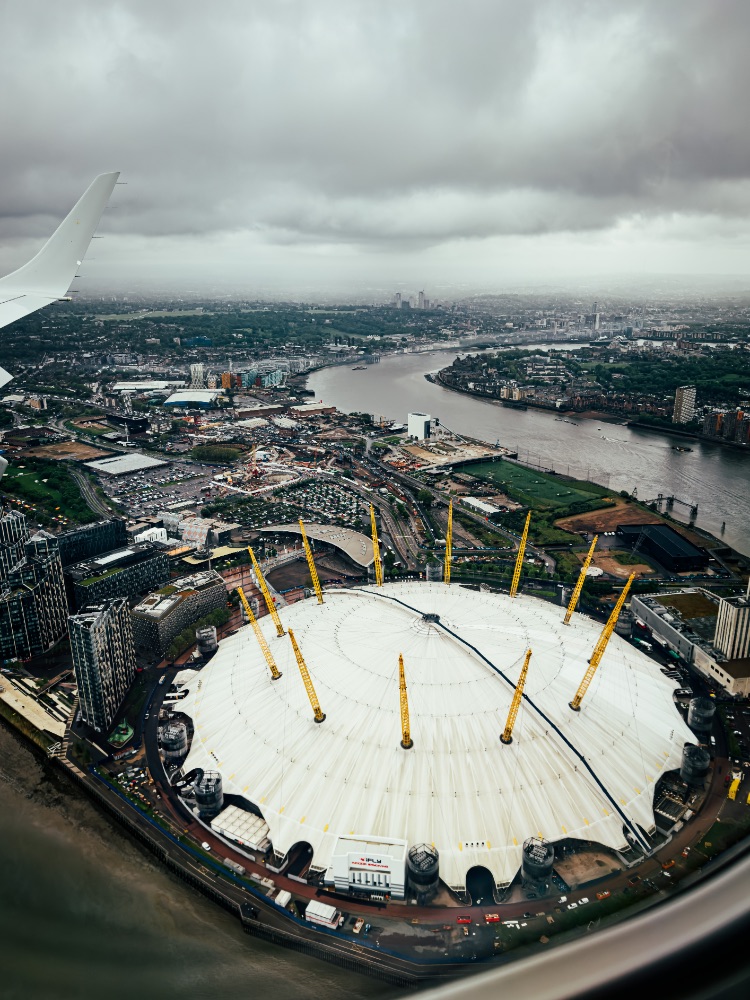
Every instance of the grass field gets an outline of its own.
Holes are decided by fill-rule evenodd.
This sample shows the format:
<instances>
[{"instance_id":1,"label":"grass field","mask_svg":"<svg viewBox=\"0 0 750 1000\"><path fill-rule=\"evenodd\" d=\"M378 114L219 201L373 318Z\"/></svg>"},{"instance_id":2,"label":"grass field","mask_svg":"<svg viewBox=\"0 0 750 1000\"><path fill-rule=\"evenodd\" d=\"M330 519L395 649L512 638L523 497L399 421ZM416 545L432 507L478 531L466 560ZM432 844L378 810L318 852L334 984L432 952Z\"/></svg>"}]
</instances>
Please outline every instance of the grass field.
<instances>
[{"instance_id":1,"label":"grass field","mask_svg":"<svg viewBox=\"0 0 750 1000\"><path fill-rule=\"evenodd\" d=\"M586 502L604 497L608 491L593 484L567 480L561 477L535 471L508 461L498 461L474 465L462 471L482 481L490 483L518 502L539 510L550 510L558 508L566 508L577 502Z\"/></svg>"},{"instance_id":2,"label":"grass field","mask_svg":"<svg viewBox=\"0 0 750 1000\"><path fill-rule=\"evenodd\" d=\"M8 468L1 484L2 491L16 500L15 506L29 517L37 516L40 521L52 520L64 525L69 521L85 523L96 519L96 515L91 511L83 499L78 488L65 468L57 463L26 459L26 461Z\"/></svg>"}]
</instances>

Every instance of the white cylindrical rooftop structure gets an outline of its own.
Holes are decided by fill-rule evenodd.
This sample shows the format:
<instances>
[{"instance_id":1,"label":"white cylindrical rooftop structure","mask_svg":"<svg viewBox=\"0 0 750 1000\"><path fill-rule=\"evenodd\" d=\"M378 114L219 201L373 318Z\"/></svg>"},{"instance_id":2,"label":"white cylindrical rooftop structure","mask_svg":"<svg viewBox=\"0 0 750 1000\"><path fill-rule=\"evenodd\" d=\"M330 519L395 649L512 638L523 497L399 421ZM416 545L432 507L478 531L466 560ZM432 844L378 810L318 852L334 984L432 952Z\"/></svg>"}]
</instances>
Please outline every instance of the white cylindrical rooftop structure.
<instances>
[{"instance_id":1,"label":"white cylindrical rooftop structure","mask_svg":"<svg viewBox=\"0 0 750 1000\"><path fill-rule=\"evenodd\" d=\"M614 635L577 713L569 708L603 626L579 614L565 627L560 608L533 597L480 593L438 583L400 583L326 593L323 606L311 598L282 610L284 625L293 629L326 720L317 726L288 636L278 637L268 616L259 621L283 677L274 683L251 627L224 640L210 664L188 682L189 693L179 707L192 718L196 732L185 766L221 771L225 791L248 799L264 814L275 853L282 856L298 841L313 846L313 868L327 869L338 835L402 838L410 845L428 842L440 852L440 877L453 888L464 889L469 868L486 866L499 886L511 882L520 865L522 846L526 838L594 840L615 849L628 849L625 828L636 839L654 828L653 789L663 772L680 767L683 743L693 738L672 703L673 684L635 647ZM527 648L534 650L511 745L499 742ZM403 653L413 749L402 750L398 658Z\"/></svg>"}]
</instances>

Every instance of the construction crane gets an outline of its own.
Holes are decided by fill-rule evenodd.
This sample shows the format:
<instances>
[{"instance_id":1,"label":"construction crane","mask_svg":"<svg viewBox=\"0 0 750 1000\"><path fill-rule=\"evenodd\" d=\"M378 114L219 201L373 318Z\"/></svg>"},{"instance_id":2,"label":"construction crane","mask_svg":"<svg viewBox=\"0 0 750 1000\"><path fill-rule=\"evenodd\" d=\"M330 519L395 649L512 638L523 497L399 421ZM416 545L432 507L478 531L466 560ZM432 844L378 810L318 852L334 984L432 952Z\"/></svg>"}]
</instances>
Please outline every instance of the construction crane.
<instances>
[{"instance_id":1,"label":"construction crane","mask_svg":"<svg viewBox=\"0 0 750 1000\"><path fill-rule=\"evenodd\" d=\"M399 654L399 679L400 707L402 734L401 747L405 749L410 749L414 745L410 735L410 724L407 692L403 659L403 655Z\"/></svg>"},{"instance_id":2,"label":"construction crane","mask_svg":"<svg viewBox=\"0 0 750 1000\"><path fill-rule=\"evenodd\" d=\"M314 562L312 551L308 541L303 522L300 518L299 524L308 565L314 588L317 596L318 604L323 604L324 602L322 590Z\"/></svg>"},{"instance_id":3,"label":"construction crane","mask_svg":"<svg viewBox=\"0 0 750 1000\"><path fill-rule=\"evenodd\" d=\"M528 649L525 656L525 660L517 683L509 711L504 731L500 738L501 742L506 745L512 744L512 733L517 717L521 701L529 664L532 653L532 649Z\"/></svg>"},{"instance_id":4,"label":"construction crane","mask_svg":"<svg viewBox=\"0 0 750 1000\"><path fill-rule=\"evenodd\" d=\"M264 578L262 571L253 551L252 547L248 547L248 552L250 556L258 584L263 594L268 611L271 616L276 628L278 637L282 637L285 633L274 602Z\"/></svg>"},{"instance_id":5,"label":"construction crane","mask_svg":"<svg viewBox=\"0 0 750 1000\"><path fill-rule=\"evenodd\" d=\"M521 574L531 515L531 511L528 512L524 528L520 542L515 566L510 591L510 597L513 598L516 596L517 589Z\"/></svg>"},{"instance_id":6,"label":"construction crane","mask_svg":"<svg viewBox=\"0 0 750 1000\"><path fill-rule=\"evenodd\" d=\"M575 585L563 622L563 624L569 624L578 602L586 576L587 571L590 565L598 539L598 535L595 535L585 560L580 571L579 577Z\"/></svg>"},{"instance_id":7,"label":"construction crane","mask_svg":"<svg viewBox=\"0 0 750 1000\"><path fill-rule=\"evenodd\" d=\"M270 670L273 680L278 680L282 675L277 666L266 640L243 590L241 586L237 590L245 611Z\"/></svg>"},{"instance_id":8,"label":"construction crane","mask_svg":"<svg viewBox=\"0 0 750 1000\"><path fill-rule=\"evenodd\" d=\"M451 571L452 534L453 506L452 499L449 504L446 538L446 543L444 565L444 583L450 585Z\"/></svg>"},{"instance_id":9,"label":"construction crane","mask_svg":"<svg viewBox=\"0 0 750 1000\"><path fill-rule=\"evenodd\" d=\"M600 636L593 653L583 679L573 700L569 703L571 708L576 711L580 710L581 702L596 671L602 658L615 627L626 598L635 575L633 572L628 579L618 600Z\"/></svg>"},{"instance_id":10,"label":"construction crane","mask_svg":"<svg viewBox=\"0 0 750 1000\"><path fill-rule=\"evenodd\" d=\"M296 640L293 632L290 628L289 635L298 665L314 715L314 722L321 723L325 720L326 716L322 711L307 667Z\"/></svg>"},{"instance_id":11,"label":"construction crane","mask_svg":"<svg viewBox=\"0 0 750 1000\"><path fill-rule=\"evenodd\" d=\"M383 571L380 553L374 507L371 503L370 508L372 537L374 557L374 564L376 584L379 588L383 583Z\"/></svg>"}]
</instances>

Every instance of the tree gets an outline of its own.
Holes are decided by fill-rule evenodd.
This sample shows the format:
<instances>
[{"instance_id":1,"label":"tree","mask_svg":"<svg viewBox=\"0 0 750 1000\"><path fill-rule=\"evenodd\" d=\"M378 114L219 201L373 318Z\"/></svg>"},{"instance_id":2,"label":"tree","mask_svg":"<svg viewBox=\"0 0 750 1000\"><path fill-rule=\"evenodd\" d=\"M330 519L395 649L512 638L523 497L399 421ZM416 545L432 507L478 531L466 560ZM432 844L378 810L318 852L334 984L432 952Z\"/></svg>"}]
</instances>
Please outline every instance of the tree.
<instances>
[{"instance_id":1,"label":"tree","mask_svg":"<svg viewBox=\"0 0 750 1000\"><path fill-rule=\"evenodd\" d=\"M420 489L416 495L418 502L427 508L431 507L433 501L433 497L430 491L424 489Z\"/></svg>"}]
</instances>

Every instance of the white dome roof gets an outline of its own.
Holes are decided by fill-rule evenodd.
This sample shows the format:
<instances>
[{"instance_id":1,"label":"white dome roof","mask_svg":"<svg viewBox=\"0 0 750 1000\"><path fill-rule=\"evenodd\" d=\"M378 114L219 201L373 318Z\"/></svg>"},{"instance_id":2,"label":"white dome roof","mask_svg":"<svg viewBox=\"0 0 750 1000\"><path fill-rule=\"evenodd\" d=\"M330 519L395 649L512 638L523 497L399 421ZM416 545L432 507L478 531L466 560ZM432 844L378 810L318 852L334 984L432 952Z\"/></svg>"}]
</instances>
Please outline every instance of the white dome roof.
<instances>
[{"instance_id":1,"label":"white dome roof","mask_svg":"<svg viewBox=\"0 0 750 1000\"><path fill-rule=\"evenodd\" d=\"M520 865L522 842L529 836L590 839L617 849L628 846L623 828L653 830L653 789L662 773L680 766L682 745L693 738L671 700L674 686L646 656L614 634L578 713L569 708L601 630L601 625L577 614L569 627L562 624L563 610L533 597L481 593L437 583L410 583L327 592L322 607L312 598L282 610L283 624L294 631L327 719L316 725L288 636L277 638L270 617L260 623L283 677L274 683L250 626L224 640L213 660L193 679L180 708L194 720L195 734L185 766L221 771L225 790L254 802L264 814L275 851L283 854L300 840L312 844L315 868L328 868L337 835L351 833L433 843L440 852L440 875L451 887L464 887L467 871L476 864L489 868L498 884L509 883ZM527 647L534 650L511 745L499 742ZM403 652L414 748L401 749L398 654ZM425 621L423 613L439 614L439 624Z\"/></svg>"}]
</instances>

